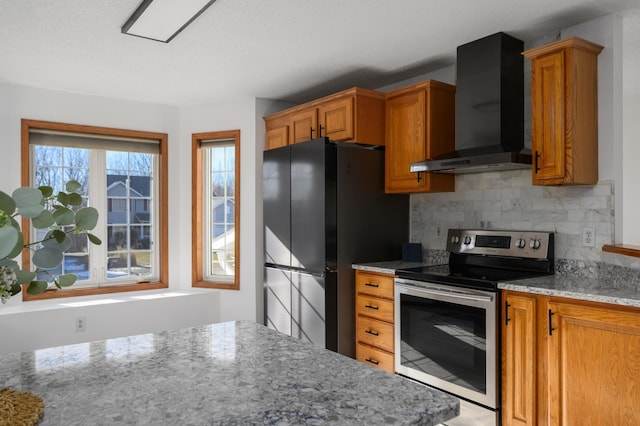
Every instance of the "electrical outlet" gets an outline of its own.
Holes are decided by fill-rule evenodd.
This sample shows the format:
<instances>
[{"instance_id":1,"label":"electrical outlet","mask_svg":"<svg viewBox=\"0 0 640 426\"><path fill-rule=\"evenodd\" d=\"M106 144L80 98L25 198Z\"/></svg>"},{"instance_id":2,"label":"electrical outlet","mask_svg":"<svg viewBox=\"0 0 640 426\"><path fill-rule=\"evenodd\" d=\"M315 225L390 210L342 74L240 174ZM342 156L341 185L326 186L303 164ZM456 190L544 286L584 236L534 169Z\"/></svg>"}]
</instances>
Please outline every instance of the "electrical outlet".
<instances>
[{"instance_id":1,"label":"electrical outlet","mask_svg":"<svg viewBox=\"0 0 640 426\"><path fill-rule=\"evenodd\" d=\"M75 331L78 332L82 332L86 331L86 317L77 317L75 323Z\"/></svg>"},{"instance_id":2,"label":"electrical outlet","mask_svg":"<svg viewBox=\"0 0 640 426\"><path fill-rule=\"evenodd\" d=\"M582 245L585 247L595 247L595 229L592 227L584 227L582 231Z\"/></svg>"}]
</instances>

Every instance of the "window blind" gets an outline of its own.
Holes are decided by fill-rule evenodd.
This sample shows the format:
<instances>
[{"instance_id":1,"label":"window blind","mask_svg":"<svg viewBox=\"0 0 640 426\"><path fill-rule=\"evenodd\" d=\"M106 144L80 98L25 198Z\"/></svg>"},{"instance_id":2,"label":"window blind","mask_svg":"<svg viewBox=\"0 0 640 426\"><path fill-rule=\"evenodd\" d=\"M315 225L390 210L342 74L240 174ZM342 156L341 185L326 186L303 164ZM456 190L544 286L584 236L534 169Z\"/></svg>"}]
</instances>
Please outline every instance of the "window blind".
<instances>
[{"instance_id":1,"label":"window blind","mask_svg":"<svg viewBox=\"0 0 640 426\"><path fill-rule=\"evenodd\" d=\"M157 154L160 152L160 141L156 139L132 138L102 135L86 133L78 133L39 129L30 129L29 143L32 145L56 146L89 149L102 149L112 151L120 151L146 153Z\"/></svg>"}]
</instances>

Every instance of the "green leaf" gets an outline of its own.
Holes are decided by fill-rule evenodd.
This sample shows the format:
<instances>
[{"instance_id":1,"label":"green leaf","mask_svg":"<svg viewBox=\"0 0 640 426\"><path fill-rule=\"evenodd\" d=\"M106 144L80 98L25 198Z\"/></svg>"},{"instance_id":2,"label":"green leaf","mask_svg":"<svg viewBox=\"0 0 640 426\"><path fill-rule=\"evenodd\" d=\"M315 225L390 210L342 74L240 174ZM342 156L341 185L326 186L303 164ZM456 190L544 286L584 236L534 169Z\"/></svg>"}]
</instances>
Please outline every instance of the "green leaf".
<instances>
[{"instance_id":1,"label":"green leaf","mask_svg":"<svg viewBox=\"0 0 640 426\"><path fill-rule=\"evenodd\" d=\"M30 271L25 269L21 269L17 271L16 270L17 284L25 284L30 282L36 278L37 274L35 271Z\"/></svg>"},{"instance_id":2,"label":"green leaf","mask_svg":"<svg viewBox=\"0 0 640 426\"><path fill-rule=\"evenodd\" d=\"M53 230L52 233L53 236L58 243L62 243L67 239L67 235L64 231L60 230Z\"/></svg>"},{"instance_id":3,"label":"green leaf","mask_svg":"<svg viewBox=\"0 0 640 426\"><path fill-rule=\"evenodd\" d=\"M24 237L21 231L18 231L18 241L13 249L7 256L7 258L12 259L19 255L22 250L23 250L24 246Z\"/></svg>"},{"instance_id":4,"label":"green leaf","mask_svg":"<svg viewBox=\"0 0 640 426\"><path fill-rule=\"evenodd\" d=\"M76 180L71 180L66 183L66 191L69 192L75 192L79 189L80 189L82 185Z\"/></svg>"},{"instance_id":5,"label":"green leaf","mask_svg":"<svg viewBox=\"0 0 640 426\"><path fill-rule=\"evenodd\" d=\"M66 233L56 230L48 233L42 242L42 246L63 252L65 252L70 247L72 243L71 238L68 237ZM61 236L61 239L58 238Z\"/></svg>"},{"instance_id":6,"label":"green leaf","mask_svg":"<svg viewBox=\"0 0 640 426\"><path fill-rule=\"evenodd\" d=\"M76 213L75 218L75 222L76 226L82 230L90 230L94 229L97 224L98 216L98 212L95 208L91 207L85 207L80 209Z\"/></svg>"},{"instance_id":7,"label":"green leaf","mask_svg":"<svg viewBox=\"0 0 640 426\"><path fill-rule=\"evenodd\" d=\"M63 252L59 248L55 247L43 247L43 248L36 250L33 255L32 260L33 263L40 268L49 269L57 267L63 260Z\"/></svg>"},{"instance_id":8,"label":"green leaf","mask_svg":"<svg viewBox=\"0 0 640 426\"><path fill-rule=\"evenodd\" d=\"M11 227L2 227L0 230L0 259L6 257L13 252L16 245L19 241L19 232L15 228Z\"/></svg>"},{"instance_id":9,"label":"green leaf","mask_svg":"<svg viewBox=\"0 0 640 426\"><path fill-rule=\"evenodd\" d=\"M31 218L35 218L41 214L45 210L43 206L39 204L35 205L27 206L22 207L18 206L18 214L19 214L24 217Z\"/></svg>"},{"instance_id":10,"label":"green leaf","mask_svg":"<svg viewBox=\"0 0 640 426\"><path fill-rule=\"evenodd\" d=\"M57 201L64 206L70 205L69 204L69 195L63 192L59 192L57 196L56 197Z\"/></svg>"},{"instance_id":11,"label":"green leaf","mask_svg":"<svg viewBox=\"0 0 640 426\"><path fill-rule=\"evenodd\" d=\"M87 238L88 236L89 241L95 245L101 245L102 242L100 238L99 238L93 234L89 233L87 233Z\"/></svg>"},{"instance_id":12,"label":"green leaf","mask_svg":"<svg viewBox=\"0 0 640 426\"><path fill-rule=\"evenodd\" d=\"M69 194L69 205L76 206L82 205L83 200L81 195L77 193L74 192L74 193Z\"/></svg>"},{"instance_id":13,"label":"green leaf","mask_svg":"<svg viewBox=\"0 0 640 426\"><path fill-rule=\"evenodd\" d=\"M18 263L16 261L8 258L4 258L6 259L0 259L0 267L4 266L6 267L10 267L16 271L20 268L17 267Z\"/></svg>"},{"instance_id":14,"label":"green leaf","mask_svg":"<svg viewBox=\"0 0 640 426\"><path fill-rule=\"evenodd\" d=\"M65 207L60 208L56 209L52 216L54 220L57 225L62 226L72 225L75 220L75 216L72 210Z\"/></svg>"},{"instance_id":15,"label":"green leaf","mask_svg":"<svg viewBox=\"0 0 640 426\"><path fill-rule=\"evenodd\" d=\"M16 208L16 205L14 200L7 194L1 191L0 192L0 210L4 211L7 215L9 215L13 214Z\"/></svg>"},{"instance_id":16,"label":"green leaf","mask_svg":"<svg viewBox=\"0 0 640 426\"><path fill-rule=\"evenodd\" d=\"M41 191L35 188L26 187L22 187L17 189L13 192L12 196L18 208L27 208L32 207L38 205L42 205L43 200L43 196Z\"/></svg>"},{"instance_id":17,"label":"green leaf","mask_svg":"<svg viewBox=\"0 0 640 426\"><path fill-rule=\"evenodd\" d=\"M48 285L47 281L37 280L29 283L27 290L27 293L33 295L39 294L43 292L47 289Z\"/></svg>"},{"instance_id":18,"label":"green leaf","mask_svg":"<svg viewBox=\"0 0 640 426\"><path fill-rule=\"evenodd\" d=\"M54 215L48 210L42 210L40 214L37 217L33 217L31 221L35 229L45 229L51 227L55 222Z\"/></svg>"},{"instance_id":19,"label":"green leaf","mask_svg":"<svg viewBox=\"0 0 640 426\"><path fill-rule=\"evenodd\" d=\"M11 296L15 296L16 294L20 293L21 289L21 285L17 283L14 283L10 288L10 292Z\"/></svg>"},{"instance_id":20,"label":"green leaf","mask_svg":"<svg viewBox=\"0 0 640 426\"><path fill-rule=\"evenodd\" d=\"M58 282L61 287L67 287L72 285L76 282L77 278L77 276L73 274L63 274L65 275L60 275L58 278Z\"/></svg>"},{"instance_id":21,"label":"green leaf","mask_svg":"<svg viewBox=\"0 0 640 426\"><path fill-rule=\"evenodd\" d=\"M50 186L41 186L37 188L42 192L43 197L47 198L52 196L53 192L53 188Z\"/></svg>"}]
</instances>

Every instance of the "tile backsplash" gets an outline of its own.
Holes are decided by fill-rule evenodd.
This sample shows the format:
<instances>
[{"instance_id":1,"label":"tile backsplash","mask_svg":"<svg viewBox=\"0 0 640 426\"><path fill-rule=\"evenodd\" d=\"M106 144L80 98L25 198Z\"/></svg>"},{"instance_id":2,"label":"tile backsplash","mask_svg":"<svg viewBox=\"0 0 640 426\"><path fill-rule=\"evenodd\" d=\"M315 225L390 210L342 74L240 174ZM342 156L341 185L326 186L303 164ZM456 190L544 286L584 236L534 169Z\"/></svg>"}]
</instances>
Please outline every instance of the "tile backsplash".
<instances>
[{"instance_id":1,"label":"tile backsplash","mask_svg":"<svg viewBox=\"0 0 640 426\"><path fill-rule=\"evenodd\" d=\"M570 265L570 269L600 270L600 263L640 268L640 259L601 252L602 245L614 243L614 188L612 182L604 182L591 186L563 186L559 187L533 186L531 182L531 170L519 170L456 175L456 189L454 193L411 194L410 227L410 238L412 242L421 242L427 258L446 248L446 231L451 228L465 228L554 231L555 235L555 255L558 269L564 265ZM584 247L582 243L582 232L585 227L595 229L595 247Z\"/></svg>"}]
</instances>

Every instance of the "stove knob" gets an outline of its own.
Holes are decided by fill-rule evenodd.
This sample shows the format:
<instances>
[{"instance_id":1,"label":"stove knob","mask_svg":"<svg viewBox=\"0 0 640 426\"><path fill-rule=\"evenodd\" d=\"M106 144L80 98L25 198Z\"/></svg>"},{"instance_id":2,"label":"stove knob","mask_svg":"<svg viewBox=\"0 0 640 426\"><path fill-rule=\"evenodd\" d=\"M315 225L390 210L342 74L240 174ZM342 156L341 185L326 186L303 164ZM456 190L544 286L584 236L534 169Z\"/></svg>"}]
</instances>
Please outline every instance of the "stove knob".
<instances>
[{"instance_id":1,"label":"stove knob","mask_svg":"<svg viewBox=\"0 0 640 426\"><path fill-rule=\"evenodd\" d=\"M515 246L518 248L525 248L526 244L526 241L523 239L517 239L515 242Z\"/></svg>"},{"instance_id":2,"label":"stove knob","mask_svg":"<svg viewBox=\"0 0 640 426\"><path fill-rule=\"evenodd\" d=\"M460 237L457 235L453 235L451 238L451 243L456 244L458 244L460 240Z\"/></svg>"},{"instance_id":3,"label":"stove knob","mask_svg":"<svg viewBox=\"0 0 640 426\"><path fill-rule=\"evenodd\" d=\"M532 239L529 244L530 248L535 249L541 248L540 247L540 240Z\"/></svg>"},{"instance_id":4,"label":"stove knob","mask_svg":"<svg viewBox=\"0 0 640 426\"><path fill-rule=\"evenodd\" d=\"M471 244L472 238L469 236L465 236L464 239L464 244L467 245Z\"/></svg>"}]
</instances>

